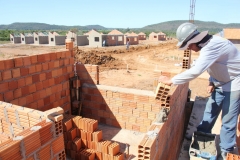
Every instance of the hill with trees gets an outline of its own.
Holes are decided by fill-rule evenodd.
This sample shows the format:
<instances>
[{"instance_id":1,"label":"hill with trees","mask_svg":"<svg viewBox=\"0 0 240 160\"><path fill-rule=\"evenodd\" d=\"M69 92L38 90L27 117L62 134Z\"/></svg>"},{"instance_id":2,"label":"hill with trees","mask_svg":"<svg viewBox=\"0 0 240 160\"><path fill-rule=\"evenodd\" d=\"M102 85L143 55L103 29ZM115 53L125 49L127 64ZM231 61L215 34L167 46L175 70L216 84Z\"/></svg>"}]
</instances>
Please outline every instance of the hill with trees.
<instances>
[{"instance_id":1,"label":"hill with trees","mask_svg":"<svg viewBox=\"0 0 240 160\"><path fill-rule=\"evenodd\" d=\"M207 30L211 33L216 33L221 31L225 28L240 28L240 23L220 24L222 23L212 22L208 22L195 20L194 23L194 24L198 26L198 30L200 31ZM189 22L186 20L181 20L177 21L169 21L156 24L146 26L141 29L148 30L161 30L163 32L176 32L178 26L185 22Z\"/></svg>"},{"instance_id":2,"label":"hill with trees","mask_svg":"<svg viewBox=\"0 0 240 160\"><path fill-rule=\"evenodd\" d=\"M18 23L14 23L7 25L0 25L0 29L19 30L70 30L72 28L77 28L79 30L85 30L94 29L92 28L99 30L99 29L101 30L106 29L106 28L99 25L95 25L79 26L73 26L57 25L53 25L42 23L24 23L16 22Z\"/></svg>"},{"instance_id":3,"label":"hill with trees","mask_svg":"<svg viewBox=\"0 0 240 160\"><path fill-rule=\"evenodd\" d=\"M188 20L174 20L176 21L171 21L163 22L156 24L148 25L144 27L140 28L107 28L100 25L73 26L59 25L52 25L44 23L19 23L21 22L14 23L7 25L0 25L0 41L5 40L9 40L9 34L13 33L15 34L31 32L50 31L55 31L59 33L61 35L65 35L67 31L71 30L75 30L80 35L87 32L92 29L94 29L105 34L109 33L111 30L116 29L124 33L133 31L137 33L142 32L146 33L147 37L151 32L163 32L167 34L167 36L175 37L175 33L179 25L185 22L188 22ZM198 31L208 30L210 34L214 34L219 32L223 30L225 28L240 28L240 23L220 24L222 23L201 21L195 20L194 22L198 27Z\"/></svg>"}]
</instances>

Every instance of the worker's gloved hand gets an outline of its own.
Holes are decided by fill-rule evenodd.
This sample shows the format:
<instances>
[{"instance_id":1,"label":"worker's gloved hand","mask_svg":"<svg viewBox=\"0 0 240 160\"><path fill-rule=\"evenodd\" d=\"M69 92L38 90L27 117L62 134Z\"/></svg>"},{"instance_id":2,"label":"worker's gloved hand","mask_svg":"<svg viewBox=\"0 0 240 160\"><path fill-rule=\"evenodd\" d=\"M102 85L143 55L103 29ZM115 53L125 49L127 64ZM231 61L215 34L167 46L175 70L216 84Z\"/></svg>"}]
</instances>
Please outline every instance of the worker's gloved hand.
<instances>
[{"instance_id":1,"label":"worker's gloved hand","mask_svg":"<svg viewBox=\"0 0 240 160\"><path fill-rule=\"evenodd\" d=\"M172 84L171 78L170 78L166 76L160 76L158 80L158 82L160 82L167 85L171 86Z\"/></svg>"}]
</instances>

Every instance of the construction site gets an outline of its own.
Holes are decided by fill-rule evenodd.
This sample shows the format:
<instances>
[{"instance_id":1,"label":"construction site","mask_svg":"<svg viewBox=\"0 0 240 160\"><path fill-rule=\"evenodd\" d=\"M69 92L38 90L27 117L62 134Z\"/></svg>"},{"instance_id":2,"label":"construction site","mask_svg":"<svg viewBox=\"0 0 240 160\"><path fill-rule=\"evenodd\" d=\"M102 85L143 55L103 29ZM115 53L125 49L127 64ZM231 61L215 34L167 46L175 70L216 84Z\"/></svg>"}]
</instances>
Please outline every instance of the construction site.
<instances>
[{"instance_id":1,"label":"construction site","mask_svg":"<svg viewBox=\"0 0 240 160\"><path fill-rule=\"evenodd\" d=\"M177 49L175 39L169 41L155 42L143 41L138 45L132 46L126 51L125 46L93 48L87 47L74 47L73 42L66 42L66 45L56 48L28 45L17 45L11 44L1 46L1 50L6 56L1 60L0 67L1 72L0 95L0 130L0 156L0 160L19 159L35 160L42 159L87 159L116 160L120 159L157 160L184 160L190 159L189 154L190 141L185 139L185 134L193 134L195 125L199 124L205 106L207 94L204 87L208 85L208 76L204 73L197 79L182 85L168 86L158 82L158 77L162 75L173 76L189 68L193 60L197 58L198 53L192 53L188 50L183 52ZM162 112L164 115L159 124L159 116ZM231 155L235 160L238 155ZM190 116L194 113L199 115ZM220 133L218 128L216 134ZM221 121L217 123L219 127Z\"/></svg>"},{"instance_id":2,"label":"construction site","mask_svg":"<svg viewBox=\"0 0 240 160\"><path fill-rule=\"evenodd\" d=\"M196 128L202 120L206 103L210 94L205 91L209 81L209 75L205 72L190 82L179 85L166 85L158 81L160 76L172 77L191 68L198 57L200 53L189 50L180 51L176 45L178 41L174 38L168 38L155 41L149 39L141 40L137 39L136 43L126 47L125 42L115 46L115 41L111 43L108 37L108 46L106 46L104 37L116 36L97 33L93 29L94 35L90 37L95 40L93 45L78 46L73 37L65 40L65 45L50 46L22 43L17 44L11 43L0 45L0 160L216 160L221 151L219 145L219 137L221 125L221 114L218 118L212 130L212 134L206 134L202 132L197 132ZM227 160L238 160L240 151L240 118L238 118L238 128L234 153L227 153ZM189 22L194 23L194 10L195 0L190 3L190 13ZM95 35L100 35L100 42L97 36L97 45ZM120 39L126 41L122 34ZM129 37L135 41L136 37ZM236 45L240 51L240 45ZM103 39L105 44L101 45Z\"/></svg>"}]
</instances>

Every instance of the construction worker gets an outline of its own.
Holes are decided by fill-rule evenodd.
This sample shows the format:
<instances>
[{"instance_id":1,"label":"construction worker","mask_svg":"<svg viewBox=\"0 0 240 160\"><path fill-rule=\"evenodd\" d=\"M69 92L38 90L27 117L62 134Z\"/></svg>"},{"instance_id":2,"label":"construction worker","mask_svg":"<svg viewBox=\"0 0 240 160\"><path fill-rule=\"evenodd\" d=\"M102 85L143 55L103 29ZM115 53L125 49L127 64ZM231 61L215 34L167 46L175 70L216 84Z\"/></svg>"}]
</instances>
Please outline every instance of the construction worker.
<instances>
[{"instance_id":1,"label":"construction worker","mask_svg":"<svg viewBox=\"0 0 240 160\"><path fill-rule=\"evenodd\" d=\"M201 122L197 128L197 131L208 133L210 133L213 127L220 112L222 111L222 124L220 132L220 142L221 154L218 159L225 159L228 152L232 153L234 149L236 142L236 132L238 119L240 100L240 53L234 45L230 41L219 36L211 35L208 34L208 31L199 32L196 25L187 22L180 25L177 30L176 34L178 41L177 45L179 49L184 50L188 49L196 52L200 51L199 56L194 66L187 70L171 78L170 77L162 76L159 77L159 82L169 85L176 85L183 84L192 80L196 78L201 74L206 71L210 74L209 82L209 86L207 88L207 92L212 93L208 100L204 113L203 118Z\"/></svg>"},{"instance_id":2,"label":"construction worker","mask_svg":"<svg viewBox=\"0 0 240 160\"><path fill-rule=\"evenodd\" d=\"M102 48L103 47L105 47L105 40L103 40Z\"/></svg>"},{"instance_id":3,"label":"construction worker","mask_svg":"<svg viewBox=\"0 0 240 160\"><path fill-rule=\"evenodd\" d=\"M130 40L131 39L127 38L126 46L126 50L129 50Z\"/></svg>"}]
</instances>

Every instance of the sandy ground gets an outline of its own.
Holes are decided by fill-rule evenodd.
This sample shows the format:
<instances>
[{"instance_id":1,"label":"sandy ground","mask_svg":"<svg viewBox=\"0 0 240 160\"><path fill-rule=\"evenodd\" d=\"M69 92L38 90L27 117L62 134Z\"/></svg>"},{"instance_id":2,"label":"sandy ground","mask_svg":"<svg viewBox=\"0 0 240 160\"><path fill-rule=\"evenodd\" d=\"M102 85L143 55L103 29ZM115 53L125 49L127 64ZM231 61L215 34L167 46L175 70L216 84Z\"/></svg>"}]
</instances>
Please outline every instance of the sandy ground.
<instances>
[{"instance_id":1,"label":"sandy ground","mask_svg":"<svg viewBox=\"0 0 240 160\"><path fill-rule=\"evenodd\" d=\"M132 88L144 90L154 90L153 83L154 71L156 70L166 72L170 72L174 74L172 75L182 72L182 67L178 64L182 63L183 51L177 49L176 45L176 41L172 40L173 41L157 42L143 41L138 45L134 46L130 46L130 50L126 50L125 46L111 47L100 48L78 47L78 51L76 55L76 60L82 63L100 64L100 84L122 87L127 88ZM197 96L201 96L205 97L209 95L206 91L206 88L208 84L208 73L204 73L196 79L190 82L190 88L192 91L191 97L193 100ZM192 52L192 60L197 59L198 53ZM85 58L90 55L91 58ZM100 60L103 56L105 59ZM106 63L101 63L104 61Z\"/></svg>"}]
</instances>

